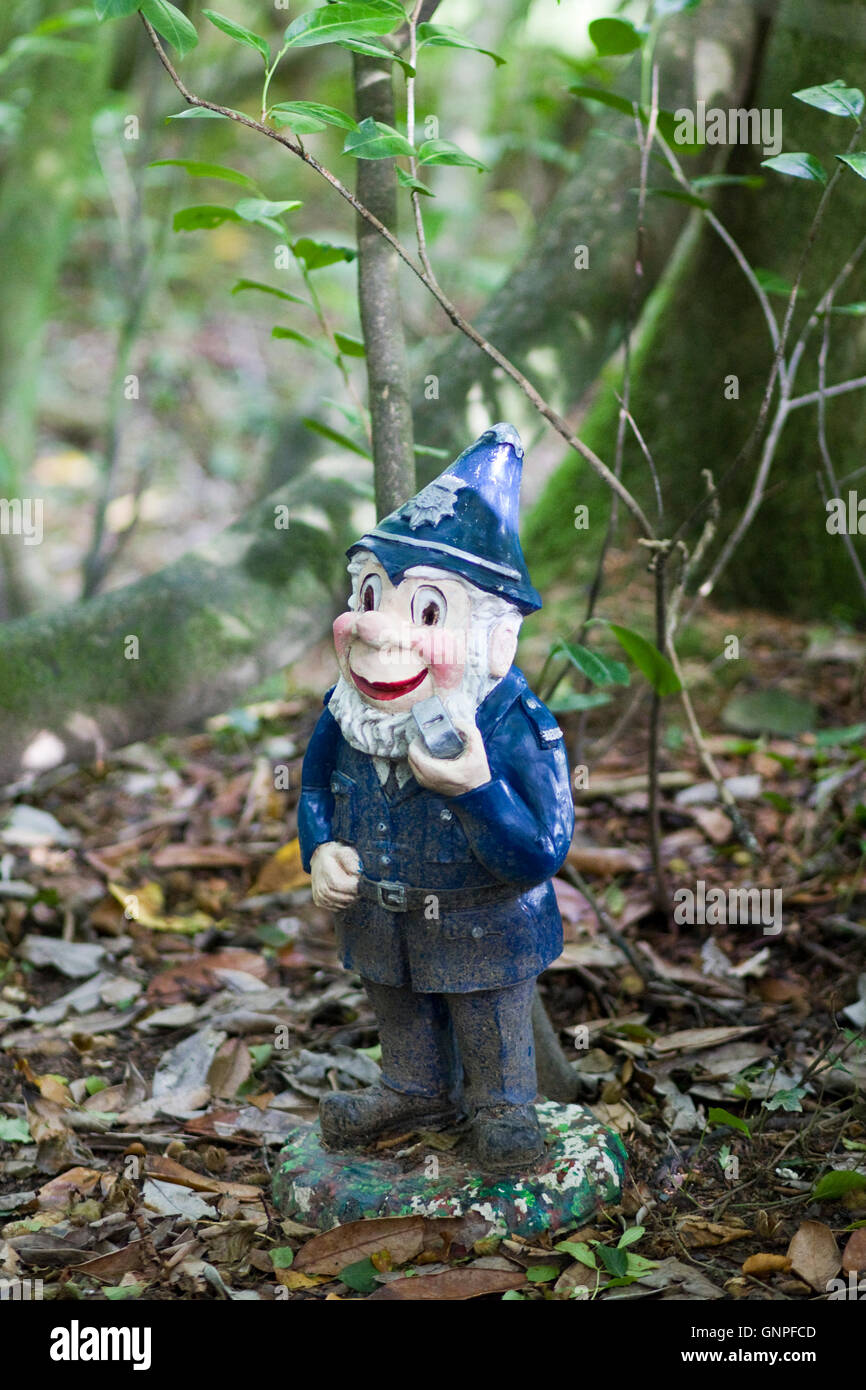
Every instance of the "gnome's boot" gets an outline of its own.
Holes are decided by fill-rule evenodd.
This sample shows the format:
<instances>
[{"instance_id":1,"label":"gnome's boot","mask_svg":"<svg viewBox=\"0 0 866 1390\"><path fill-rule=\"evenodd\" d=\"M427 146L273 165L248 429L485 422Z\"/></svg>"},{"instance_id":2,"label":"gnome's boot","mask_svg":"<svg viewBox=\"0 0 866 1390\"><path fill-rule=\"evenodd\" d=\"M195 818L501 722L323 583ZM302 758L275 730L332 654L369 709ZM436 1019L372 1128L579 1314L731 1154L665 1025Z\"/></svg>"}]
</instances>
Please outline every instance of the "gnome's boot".
<instances>
[{"instance_id":1,"label":"gnome's boot","mask_svg":"<svg viewBox=\"0 0 866 1390\"><path fill-rule=\"evenodd\" d=\"M446 1096L418 1096L398 1092L380 1081L360 1091L329 1094L321 1100L319 1110L322 1138L327 1147L335 1149L364 1147L379 1138L416 1129L443 1129L457 1120L456 1109Z\"/></svg>"},{"instance_id":2,"label":"gnome's boot","mask_svg":"<svg viewBox=\"0 0 866 1390\"><path fill-rule=\"evenodd\" d=\"M544 1137L534 1106L530 1104L517 1105L505 1103L479 1107L475 1114L471 1130L474 1153L481 1171L495 1175L517 1174L532 1168L544 1154Z\"/></svg>"}]
</instances>

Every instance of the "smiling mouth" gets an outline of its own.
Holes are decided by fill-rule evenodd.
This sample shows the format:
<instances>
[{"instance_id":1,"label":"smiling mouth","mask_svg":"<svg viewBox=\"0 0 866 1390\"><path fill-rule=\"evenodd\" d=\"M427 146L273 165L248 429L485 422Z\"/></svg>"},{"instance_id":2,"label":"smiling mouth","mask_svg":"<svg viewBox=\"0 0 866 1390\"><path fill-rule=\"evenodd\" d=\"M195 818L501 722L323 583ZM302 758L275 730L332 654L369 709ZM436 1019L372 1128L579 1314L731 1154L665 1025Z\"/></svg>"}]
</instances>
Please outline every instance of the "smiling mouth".
<instances>
[{"instance_id":1,"label":"smiling mouth","mask_svg":"<svg viewBox=\"0 0 866 1390\"><path fill-rule=\"evenodd\" d=\"M416 689L424 680L428 673L427 668L423 668L418 674L404 681L395 683L373 682L368 681L353 671L350 666L349 670L353 681L361 694L378 701L386 701L395 699Z\"/></svg>"}]
</instances>

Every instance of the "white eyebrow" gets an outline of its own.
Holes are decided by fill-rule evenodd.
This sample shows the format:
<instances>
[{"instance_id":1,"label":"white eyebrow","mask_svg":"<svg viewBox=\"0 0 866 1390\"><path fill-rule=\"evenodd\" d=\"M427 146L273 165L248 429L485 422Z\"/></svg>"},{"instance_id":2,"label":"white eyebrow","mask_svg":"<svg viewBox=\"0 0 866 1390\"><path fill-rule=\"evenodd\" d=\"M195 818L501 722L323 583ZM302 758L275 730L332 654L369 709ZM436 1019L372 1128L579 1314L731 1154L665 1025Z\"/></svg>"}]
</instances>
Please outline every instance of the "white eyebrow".
<instances>
[{"instance_id":1,"label":"white eyebrow","mask_svg":"<svg viewBox=\"0 0 866 1390\"><path fill-rule=\"evenodd\" d=\"M447 570L426 566L416 566L404 571L404 578L417 578L438 581L452 581L463 585L463 581L456 575Z\"/></svg>"}]
</instances>

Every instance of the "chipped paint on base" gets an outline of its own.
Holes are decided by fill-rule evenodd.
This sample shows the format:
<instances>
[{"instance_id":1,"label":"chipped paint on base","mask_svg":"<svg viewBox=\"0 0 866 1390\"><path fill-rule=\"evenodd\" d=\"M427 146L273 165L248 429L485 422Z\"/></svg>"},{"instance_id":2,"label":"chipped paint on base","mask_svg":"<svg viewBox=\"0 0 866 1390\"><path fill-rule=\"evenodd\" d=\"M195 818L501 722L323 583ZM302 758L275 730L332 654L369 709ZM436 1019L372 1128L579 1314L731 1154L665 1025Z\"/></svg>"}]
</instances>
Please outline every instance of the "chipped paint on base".
<instances>
[{"instance_id":1,"label":"chipped paint on base","mask_svg":"<svg viewBox=\"0 0 866 1390\"><path fill-rule=\"evenodd\" d=\"M535 1106L548 1142L545 1158L534 1173L489 1182L464 1163L450 1163L451 1171L440 1177L427 1177L423 1161L408 1169L392 1158L355 1153L335 1153L321 1148L319 1125L301 1125L291 1132L281 1153L274 1179L274 1203L285 1214L322 1229L365 1217L404 1215L455 1217L474 1211L492 1226L491 1234L513 1233L528 1237L571 1226L588 1218L600 1207L619 1200L627 1157L619 1136L604 1127L586 1107L543 1102Z\"/></svg>"}]
</instances>

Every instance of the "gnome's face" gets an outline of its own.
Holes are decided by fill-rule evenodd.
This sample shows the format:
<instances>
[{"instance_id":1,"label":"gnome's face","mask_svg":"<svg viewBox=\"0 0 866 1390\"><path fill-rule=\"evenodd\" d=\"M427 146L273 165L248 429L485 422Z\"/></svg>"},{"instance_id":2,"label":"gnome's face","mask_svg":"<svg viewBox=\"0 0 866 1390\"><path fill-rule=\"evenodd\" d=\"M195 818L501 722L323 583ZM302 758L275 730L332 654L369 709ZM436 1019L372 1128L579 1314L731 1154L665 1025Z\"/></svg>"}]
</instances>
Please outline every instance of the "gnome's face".
<instances>
[{"instance_id":1,"label":"gnome's face","mask_svg":"<svg viewBox=\"0 0 866 1390\"><path fill-rule=\"evenodd\" d=\"M437 694L446 702L462 688L468 664L481 662L489 675L498 680L508 671L514 654L519 616L511 613L494 625L474 621L472 586L443 570L420 566L407 571L396 586L373 555L366 552L355 591L355 607L338 618L334 625L334 641L341 673L368 707L395 714L409 711L416 702Z\"/></svg>"}]
</instances>

